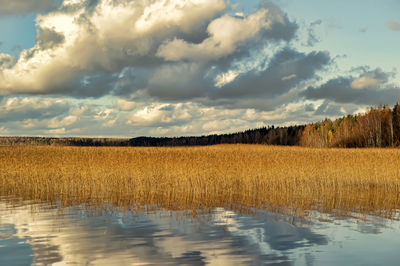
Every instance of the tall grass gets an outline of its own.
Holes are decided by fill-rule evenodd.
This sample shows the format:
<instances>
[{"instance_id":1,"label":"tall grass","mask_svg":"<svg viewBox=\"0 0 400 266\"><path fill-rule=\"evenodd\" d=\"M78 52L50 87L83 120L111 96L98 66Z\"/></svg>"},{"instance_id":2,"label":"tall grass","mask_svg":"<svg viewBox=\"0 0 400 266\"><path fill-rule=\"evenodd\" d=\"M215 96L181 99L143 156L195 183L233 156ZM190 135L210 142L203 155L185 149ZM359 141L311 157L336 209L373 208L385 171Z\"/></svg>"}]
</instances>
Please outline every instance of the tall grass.
<instances>
[{"instance_id":1,"label":"tall grass","mask_svg":"<svg viewBox=\"0 0 400 266\"><path fill-rule=\"evenodd\" d=\"M257 145L221 145L208 147L154 148L76 147L0 147L0 195L11 195L34 200L60 201L68 205L88 202L95 204L106 202L121 206L135 205L139 206L150 205L171 209L186 209L195 210L215 207L240 208L259 208L285 212L289 211L301 213L308 210L318 210L324 212L346 213L352 211L390 217L394 216L394 211L400 208L400 149L317 149L294 147L276 147Z\"/></svg>"}]
</instances>

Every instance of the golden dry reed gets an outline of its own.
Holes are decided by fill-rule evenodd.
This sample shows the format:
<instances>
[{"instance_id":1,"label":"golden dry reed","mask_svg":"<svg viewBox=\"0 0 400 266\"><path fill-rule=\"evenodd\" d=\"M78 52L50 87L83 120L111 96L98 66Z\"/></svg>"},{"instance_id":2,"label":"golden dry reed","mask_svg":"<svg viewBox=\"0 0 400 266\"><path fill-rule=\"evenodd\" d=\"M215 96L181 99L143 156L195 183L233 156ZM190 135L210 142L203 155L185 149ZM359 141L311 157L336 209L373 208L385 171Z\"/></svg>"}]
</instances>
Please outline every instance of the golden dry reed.
<instances>
[{"instance_id":1,"label":"golden dry reed","mask_svg":"<svg viewBox=\"0 0 400 266\"><path fill-rule=\"evenodd\" d=\"M393 218L400 206L400 149L318 149L295 147L281 147L257 145L221 145L204 147L145 148L85 147L28 147L0 147L0 196L15 196L31 200L58 201L68 205L85 203L96 204L109 203L120 206L155 206L170 209L201 210L217 207L236 209L254 208L303 214L310 210L317 210L323 212L334 212L342 215L348 212L365 213Z\"/></svg>"}]
</instances>

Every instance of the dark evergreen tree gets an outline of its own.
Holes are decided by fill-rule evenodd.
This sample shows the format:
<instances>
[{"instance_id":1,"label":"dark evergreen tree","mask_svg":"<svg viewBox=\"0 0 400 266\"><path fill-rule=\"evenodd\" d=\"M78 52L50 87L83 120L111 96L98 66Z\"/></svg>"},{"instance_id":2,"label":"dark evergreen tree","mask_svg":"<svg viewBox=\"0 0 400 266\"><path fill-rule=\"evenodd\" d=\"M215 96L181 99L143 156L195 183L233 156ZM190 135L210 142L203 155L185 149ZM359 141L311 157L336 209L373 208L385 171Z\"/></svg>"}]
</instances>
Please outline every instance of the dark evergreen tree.
<instances>
[{"instance_id":1,"label":"dark evergreen tree","mask_svg":"<svg viewBox=\"0 0 400 266\"><path fill-rule=\"evenodd\" d=\"M394 145L399 146L400 142L400 106L397 102L393 109L393 133Z\"/></svg>"}]
</instances>

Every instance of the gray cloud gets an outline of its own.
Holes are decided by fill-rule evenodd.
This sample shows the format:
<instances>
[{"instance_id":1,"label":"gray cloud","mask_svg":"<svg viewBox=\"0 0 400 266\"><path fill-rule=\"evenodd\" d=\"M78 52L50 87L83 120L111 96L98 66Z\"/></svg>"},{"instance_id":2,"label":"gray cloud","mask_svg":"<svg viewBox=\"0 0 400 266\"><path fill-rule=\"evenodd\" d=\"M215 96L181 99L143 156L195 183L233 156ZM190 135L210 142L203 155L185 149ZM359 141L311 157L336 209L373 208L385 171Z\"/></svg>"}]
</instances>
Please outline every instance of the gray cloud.
<instances>
[{"instance_id":1,"label":"gray cloud","mask_svg":"<svg viewBox=\"0 0 400 266\"><path fill-rule=\"evenodd\" d=\"M64 35L55 31L51 29L43 28L39 28L37 34L36 39L37 45L43 49L47 49L52 48L63 43L65 39Z\"/></svg>"},{"instance_id":2,"label":"gray cloud","mask_svg":"<svg viewBox=\"0 0 400 266\"><path fill-rule=\"evenodd\" d=\"M68 111L70 107L69 106L66 101L61 101L43 100L36 98L19 98L15 97L7 98L6 97L0 100L0 122L4 123L9 122L36 118L43 119L52 118Z\"/></svg>"},{"instance_id":3,"label":"gray cloud","mask_svg":"<svg viewBox=\"0 0 400 266\"><path fill-rule=\"evenodd\" d=\"M43 12L47 12L56 8L59 4L61 0L10 0L0 0L0 15L24 14L29 13Z\"/></svg>"},{"instance_id":4,"label":"gray cloud","mask_svg":"<svg viewBox=\"0 0 400 266\"><path fill-rule=\"evenodd\" d=\"M307 54L298 52L287 47L273 55L263 70L254 69L240 74L230 69L235 59L228 60L219 67L211 63L179 62L172 62L135 76L133 69L130 75L126 75L118 82L129 87L119 87L118 95L124 95L120 92L125 88L125 93L140 89L146 92L149 97L165 101L171 101L194 100L210 106L216 105L220 106L242 108L260 108L264 110L276 107L276 103L288 102L296 98L296 92L288 92L293 88L310 79L317 78L316 73L329 64L331 59L327 52L314 52ZM223 74L227 76L232 75L233 80L218 87L215 80ZM253 59L243 54L243 62L250 61Z\"/></svg>"},{"instance_id":5,"label":"gray cloud","mask_svg":"<svg viewBox=\"0 0 400 266\"><path fill-rule=\"evenodd\" d=\"M386 73L379 69L376 70L364 72L358 78L348 77L341 77L330 80L324 84L316 88L314 87L310 87L301 94L309 99L326 99L338 102L339 103L349 103L373 105L380 104L392 104L399 100L400 88L394 87L387 84L390 76L394 73Z\"/></svg>"},{"instance_id":6,"label":"gray cloud","mask_svg":"<svg viewBox=\"0 0 400 266\"><path fill-rule=\"evenodd\" d=\"M287 92L301 82L314 77L316 71L320 70L330 62L329 54L325 52L313 52L309 54L301 53L289 48L287 48L275 54L266 70L260 72L252 71L238 77L238 80L221 88L216 94L219 97L229 98L236 97L255 97L264 96L271 97L286 93Z\"/></svg>"},{"instance_id":7,"label":"gray cloud","mask_svg":"<svg viewBox=\"0 0 400 266\"><path fill-rule=\"evenodd\" d=\"M9 68L13 66L16 62L15 57L11 55L7 54L4 54L0 53L0 69L3 68Z\"/></svg>"},{"instance_id":8,"label":"gray cloud","mask_svg":"<svg viewBox=\"0 0 400 266\"><path fill-rule=\"evenodd\" d=\"M204 77L207 70L207 66L200 63L180 63L176 64L167 64L155 70L149 79L147 85L149 95L160 99L169 100L181 100L205 96L204 95L213 87L212 81Z\"/></svg>"},{"instance_id":9,"label":"gray cloud","mask_svg":"<svg viewBox=\"0 0 400 266\"><path fill-rule=\"evenodd\" d=\"M283 10L271 1L265 0L260 3L259 8L264 8L270 11L273 15L277 21L281 21L283 23L275 23L271 29L264 34L268 37L277 40L282 40L289 41L293 39L299 27L297 23L289 19L287 14L282 11Z\"/></svg>"},{"instance_id":10,"label":"gray cloud","mask_svg":"<svg viewBox=\"0 0 400 266\"><path fill-rule=\"evenodd\" d=\"M318 20L311 23L310 24L308 28L308 39L306 45L311 47L312 46L313 46L320 41L316 35L315 32L315 27L320 25L322 24L322 20Z\"/></svg>"},{"instance_id":11,"label":"gray cloud","mask_svg":"<svg viewBox=\"0 0 400 266\"><path fill-rule=\"evenodd\" d=\"M317 109L316 111L315 109L314 115L318 116L335 117L339 116L346 115L342 110L343 109L339 106L334 104L332 104L327 100L325 100Z\"/></svg>"}]
</instances>

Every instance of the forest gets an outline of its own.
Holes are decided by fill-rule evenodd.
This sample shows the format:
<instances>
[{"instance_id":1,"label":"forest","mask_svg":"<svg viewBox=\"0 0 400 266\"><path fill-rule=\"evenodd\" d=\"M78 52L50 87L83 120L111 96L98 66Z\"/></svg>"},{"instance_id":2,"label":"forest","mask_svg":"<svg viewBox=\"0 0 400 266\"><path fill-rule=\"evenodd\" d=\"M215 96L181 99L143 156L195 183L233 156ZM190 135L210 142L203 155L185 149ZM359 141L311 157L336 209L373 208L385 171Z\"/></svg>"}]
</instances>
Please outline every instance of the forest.
<instances>
[{"instance_id":1,"label":"forest","mask_svg":"<svg viewBox=\"0 0 400 266\"><path fill-rule=\"evenodd\" d=\"M369 108L365 113L350 115L333 120L327 119L321 122L304 125L300 125L285 127L276 127L272 126L249 130L228 134L200 136L176 137L150 137L122 138L59 138L37 137L0 137L0 145L40 145L63 146L125 146L148 147L175 146L200 146L222 144L257 144L291 146L322 147L341 147L345 148L382 147L395 147L400 146L400 106L398 102L392 109L387 105Z\"/></svg>"},{"instance_id":2,"label":"forest","mask_svg":"<svg viewBox=\"0 0 400 266\"><path fill-rule=\"evenodd\" d=\"M195 137L158 138L144 137L134 138L129 141L129 146L198 146L222 144L265 144L272 145L293 146L298 144L302 135L301 135L305 126L276 127L272 126L270 127L266 127L239 132L230 134L214 135Z\"/></svg>"},{"instance_id":3,"label":"forest","mask_svg":"<svg viewBox=\"0 0 400 266\"><path fill-rule=\"evenodd\" d=\"M304 129L298 144L301 146L314 147L343 147L347 148L352 147L392 147L400 145L400 105L397 103L392 109L386 105L374 108L370 108L367 112L361 114L351 115L334 120L326 119L322 122L313 124L308 124Z\"/></svg>"}]
</instances>

